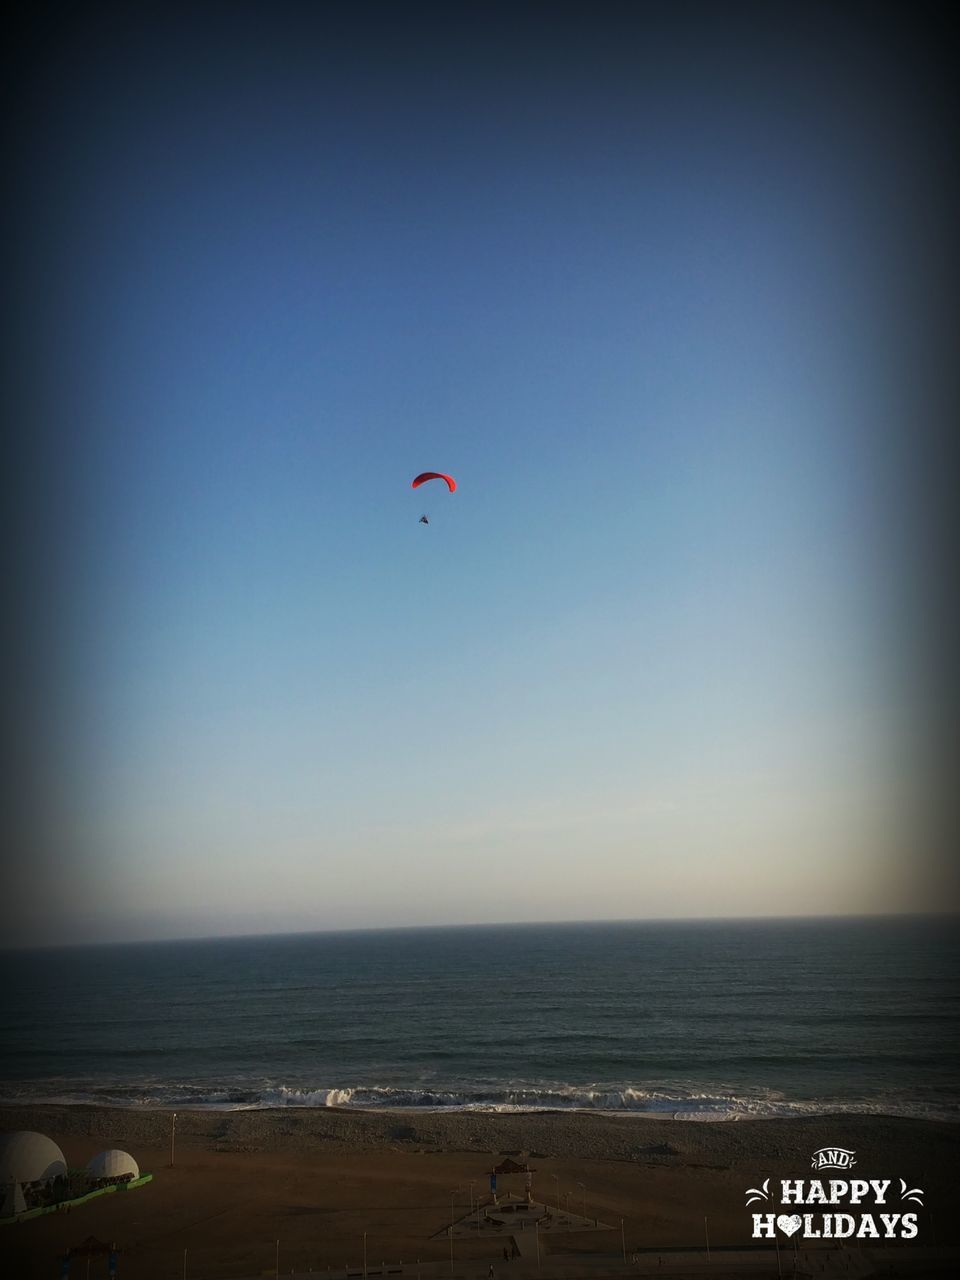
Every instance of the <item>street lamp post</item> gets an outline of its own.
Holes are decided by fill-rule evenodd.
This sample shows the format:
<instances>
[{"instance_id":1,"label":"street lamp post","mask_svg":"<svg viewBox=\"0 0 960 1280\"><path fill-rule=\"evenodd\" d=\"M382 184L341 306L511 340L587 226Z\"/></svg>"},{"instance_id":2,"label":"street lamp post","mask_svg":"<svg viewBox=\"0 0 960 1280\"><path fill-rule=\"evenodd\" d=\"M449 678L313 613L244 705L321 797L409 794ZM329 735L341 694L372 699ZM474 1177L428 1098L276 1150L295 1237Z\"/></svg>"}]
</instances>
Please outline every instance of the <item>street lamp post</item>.
<instances>
[{"instance_id":1,"label":"street lamp post","mask_svg":"<svg viewBox=\"0 0 960 1280\"><path fill-rule=\"evenodd\" d=\"M175 1162L175 1136L176 1128L177 1114L175 1111L172 1115L171 1138L171 1155L170 1166L173 1167Z\"/></svg>"},{"instance_id":2,"label":"street lamp post","mask_svg":"<svg viewBox=\"0 0 960 1280\"><path fill-rule=\"evenodd\" d=\"M576 1184L581 1188L583 1197L582 1203L583 1217L586 1218L586 1189L585 1182L579 1181Z\"/></svg>"},{"instance_id":3,"label":"street lamp post","mask_svg":"<svg viewBox=\"0 0 960 1280\"><path fill-rule=\"evenodd\" d=\"M363 1274L364 1280L366 1280L367 1274L367 1233L363 1232Z\"/></svg>"},{"instance_id":4,"label":"street lamp post","mask_svg":"<svg viewBox=\"0 0 960 1280\"><path fill-rule=\"evenodd\" d=\"M556 1174L551 1174L556 1183L557 1199L557 1214L559 1219L560 1211L560 1199L559 1176Z\"/></svg>"}]
</instances>

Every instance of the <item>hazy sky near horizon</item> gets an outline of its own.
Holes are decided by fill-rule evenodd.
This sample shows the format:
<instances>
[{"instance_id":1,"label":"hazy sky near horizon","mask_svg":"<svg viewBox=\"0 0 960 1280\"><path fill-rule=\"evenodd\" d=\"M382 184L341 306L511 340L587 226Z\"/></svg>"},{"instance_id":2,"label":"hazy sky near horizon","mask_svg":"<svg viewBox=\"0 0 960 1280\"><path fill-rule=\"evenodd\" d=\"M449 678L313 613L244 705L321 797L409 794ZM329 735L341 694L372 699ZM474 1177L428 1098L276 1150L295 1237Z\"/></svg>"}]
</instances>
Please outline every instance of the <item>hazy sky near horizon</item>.
<instances>
[{"instance_id":1,"label":"hazy sky near horizon","mask_svg":"<svg viewBox=\"0 0 960 1280\"><path fill-rule=\"evenodd\" d=\"M830 7L704 6L279 6L156 10L149 19L93 5L39 60L24 109L35 110L29 210L33 335L65 456L57 778L53 856L23 867L22 939L40 942L429 923L917 910L938 905L909 871L902 827L911 799L909 535L897 513L912 316L923 306L936 154L909 45ZM409 488L422 469L452 472L459 490Z\"/></svg>"}]
</instances>

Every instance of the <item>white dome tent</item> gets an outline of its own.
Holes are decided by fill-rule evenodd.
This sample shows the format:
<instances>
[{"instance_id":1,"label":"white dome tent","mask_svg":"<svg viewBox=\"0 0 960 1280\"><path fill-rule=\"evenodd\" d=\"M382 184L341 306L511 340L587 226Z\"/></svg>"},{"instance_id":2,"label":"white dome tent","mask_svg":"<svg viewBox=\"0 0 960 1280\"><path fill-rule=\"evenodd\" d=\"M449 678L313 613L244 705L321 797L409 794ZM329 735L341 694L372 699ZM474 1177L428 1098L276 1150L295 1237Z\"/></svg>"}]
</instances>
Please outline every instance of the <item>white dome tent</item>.
<instances>
[{"instance_id":1,"label":"white dome tent","mask_svg":"<svg viewBox=\"0 0 960 1280\"><path fill-rule=\"evenodd\" d=\"M139 1177L139 1166L130 1154L120 1149L108 1149L98 1153L89 1160L86 1167L87 1174L96 1179L123 1177L128 1174L134 1179Z\"/></svg>"},{"instance_id":2,"label":"white dome tent","mask_svg":"<svg viewBox=\"0 0 960 1280\"><path fill-rule=\"evenodd\" d=\"M44 1135L30 1131L7 1132L0 1137L0 1188L16 1183L45 1182L68 1172L63 1153L57 1144Z\"/></svg>"}]
</instances>

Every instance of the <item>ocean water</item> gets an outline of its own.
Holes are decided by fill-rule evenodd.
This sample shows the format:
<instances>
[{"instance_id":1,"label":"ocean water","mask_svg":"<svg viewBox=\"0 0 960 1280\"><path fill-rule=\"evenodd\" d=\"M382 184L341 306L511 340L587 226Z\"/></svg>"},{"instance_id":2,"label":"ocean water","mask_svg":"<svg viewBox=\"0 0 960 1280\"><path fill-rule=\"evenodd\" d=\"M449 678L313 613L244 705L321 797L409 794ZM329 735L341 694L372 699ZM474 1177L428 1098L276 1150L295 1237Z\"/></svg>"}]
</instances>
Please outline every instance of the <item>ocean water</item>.
<instances>
[{"instance_id":1,"label":"ocean water","mask_svg":"<svg viewBox=\"0 0 960 1280\"><path fill-rule=\"evenodd\" d=\"M7 1101L39 1100L179 1107L339 1106L500 1109L585 1108L657 1112L693 1119L852 1110L960 1119L958 941L955 921L902 918L719 922L655 922L412 929L89 947L6 954L0 1008L6 1041L0 1072L0 1097Z\"/></svg>"}]
</instances>

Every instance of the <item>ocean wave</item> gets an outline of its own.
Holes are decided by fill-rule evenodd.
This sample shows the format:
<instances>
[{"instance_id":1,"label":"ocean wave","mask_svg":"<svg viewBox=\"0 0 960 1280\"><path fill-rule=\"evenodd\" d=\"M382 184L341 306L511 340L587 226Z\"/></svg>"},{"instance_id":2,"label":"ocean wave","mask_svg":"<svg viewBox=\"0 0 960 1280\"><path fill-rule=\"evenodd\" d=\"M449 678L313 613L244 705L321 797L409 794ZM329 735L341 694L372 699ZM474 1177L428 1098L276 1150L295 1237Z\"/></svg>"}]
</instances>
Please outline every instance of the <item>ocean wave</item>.
<instances>
[{"instance_id":1,"label":"ocean wave","mask_svg":"<svg viewBox=\"0 0 960 1280\"><path fill-rule=\"evenodd\" d=\"M287 1108L335 1108L351 1110L400 1110L499 1113L503 1114L554 1111L583 1111L642 1114L688 1121L710 1121L799 1116L848 1112L960 1120L960 1104L953 1098L878 1094L874 1096L792 1099L766 1089L746 1094L719 1085L715 1090L588 1086L568 1084L535 1084L437 1088L389 1085L364 1085L325 1087L268 1082L244 1083L234 1087L150 1079L136 1081L82 1081L61 1079L0 1084L0 1104L100 1105L127 1108L194 1109L224 1111Z\"/></svg>"}]
</instances>

